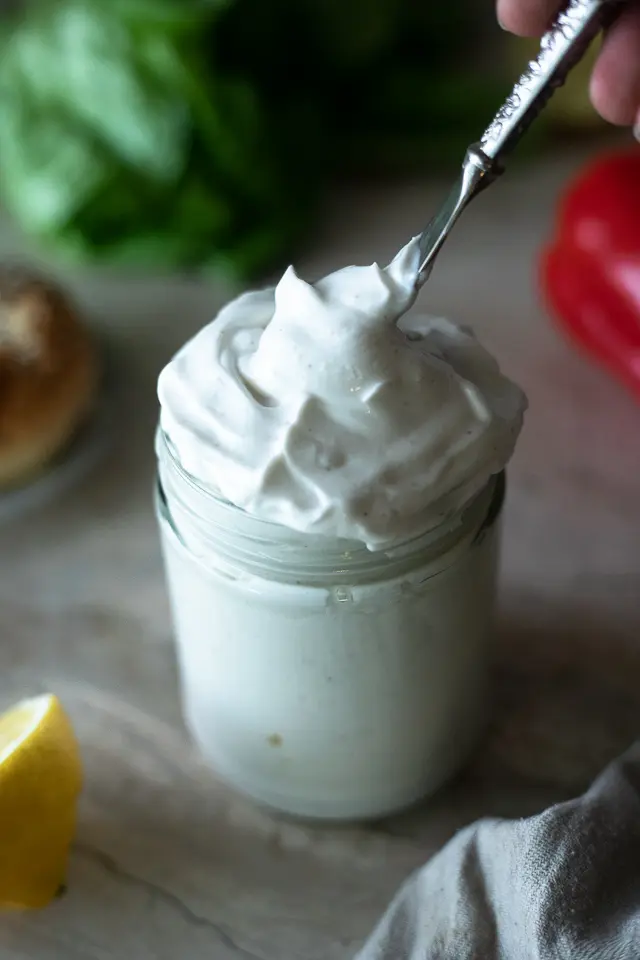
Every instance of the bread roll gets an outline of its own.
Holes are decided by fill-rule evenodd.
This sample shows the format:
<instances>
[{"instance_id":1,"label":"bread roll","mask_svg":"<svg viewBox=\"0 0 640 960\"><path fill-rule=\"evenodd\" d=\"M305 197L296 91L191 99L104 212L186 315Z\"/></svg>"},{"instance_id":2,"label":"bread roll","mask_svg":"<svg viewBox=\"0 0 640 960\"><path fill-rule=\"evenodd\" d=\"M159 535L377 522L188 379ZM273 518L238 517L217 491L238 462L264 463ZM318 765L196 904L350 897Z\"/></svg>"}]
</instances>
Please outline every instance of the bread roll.
<instances>
[{"instance_id":1,"label":"bread roll","mask_svg":"<svg viewBox=\"0 0 640 960\"><path fill-rule=\"evenodd\" d=\"M63 291L52 282L25 268L0 265L0 489L18 486L44 470L71 439L90 411L97 384L97 356L89 334Z\"/></svg>"}]
</instances>

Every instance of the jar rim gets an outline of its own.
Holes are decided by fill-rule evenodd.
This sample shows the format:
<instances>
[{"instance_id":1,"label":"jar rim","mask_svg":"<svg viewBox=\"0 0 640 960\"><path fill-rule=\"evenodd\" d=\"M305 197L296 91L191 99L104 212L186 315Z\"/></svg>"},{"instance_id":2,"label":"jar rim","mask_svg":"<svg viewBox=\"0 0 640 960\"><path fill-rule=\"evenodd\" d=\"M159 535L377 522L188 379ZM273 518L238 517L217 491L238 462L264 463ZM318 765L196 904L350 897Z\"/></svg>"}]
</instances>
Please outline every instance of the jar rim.
<instances>
[{"instance_id":1,"label":"jar rim","mask_svg":"<svg viewBox=\"0 0 640 960\"><path fill-rule=\"evenodd\" d=\"M204 485L184 469L167 434L158 426L156 444L159 466L160 494L169 515L174 515L165 495L180 497L180 517L197 531L203 542L210 541L215 550L222 551L244 567L276 566L282 575L287 571L294 572L307 582L321 575L321 571L328 569L348 573L350 577L370 576L376 567L394 562L402 564L419 554L444 553L452 546L468 538L472 541L486 528L497 522L504 497L504 471L489 478L487 484L453 515L428 528L424 528L408 537L371 550L363 541L331 537L324 534L297 531L273 521L256 518ZM167 458L171 470L163 469L163 455ZM174 523L174 533L184 540ZM189 493L199 509L194 509ZM179 477L179 490L173 481Z\"/></svg>"}]
</instances>

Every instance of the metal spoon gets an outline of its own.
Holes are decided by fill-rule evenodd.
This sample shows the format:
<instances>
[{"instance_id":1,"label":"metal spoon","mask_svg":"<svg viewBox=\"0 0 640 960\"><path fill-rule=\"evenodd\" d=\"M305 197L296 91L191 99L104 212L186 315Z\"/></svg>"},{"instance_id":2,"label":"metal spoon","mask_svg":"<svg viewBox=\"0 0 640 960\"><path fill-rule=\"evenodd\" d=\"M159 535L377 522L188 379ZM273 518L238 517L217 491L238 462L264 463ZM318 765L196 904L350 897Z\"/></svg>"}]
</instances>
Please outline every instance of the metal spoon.
<instances>
[{"instance_id":1,"label":"metal spoon","mask_svg":"<svg viewBox=\"0 0 640 960\"><path fill-rule=\"evenodd\" d=\"M542 37L538 57L532 60L478 143L470 145L466 153L459 178L444 204L419 237L419 262L415 286L417 293L429 277L436 257L460 215L472 199L493 182L503 171L502 161L516 145L546 104L555 90L564 83L571 69L579 62L598 33L612 23L625 4L619 0L571 0L558 15L549 31Z\"/></svg>"}]
</instances>

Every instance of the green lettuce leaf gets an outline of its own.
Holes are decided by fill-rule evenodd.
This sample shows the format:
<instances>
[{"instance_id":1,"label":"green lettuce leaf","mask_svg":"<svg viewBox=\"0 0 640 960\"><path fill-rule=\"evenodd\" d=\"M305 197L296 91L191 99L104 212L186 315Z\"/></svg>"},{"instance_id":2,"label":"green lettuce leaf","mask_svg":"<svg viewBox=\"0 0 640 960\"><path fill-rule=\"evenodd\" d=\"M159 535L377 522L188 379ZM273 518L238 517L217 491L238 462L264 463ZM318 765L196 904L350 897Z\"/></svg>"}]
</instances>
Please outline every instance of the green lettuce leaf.
<instances>
[{"instance_id":1,"label":"green lettuce leaf","mask_svg":"<svg viewBox=\"0 0 640 960\"><path fill-rule=\"evenodd\" d=\"M500 70L476 72L470 65L477 38L479 14L471 0L439 4L413 0L31 0L21 18L10 21L0 31L0 188L5 206L36 240L66 258L174 268L203 267L248 280L288 258L314 222L328 177L343 172L428 170L458 165L466 144L479 136L508 87Z\"/></svg>"},{"instance_id":2,"label":"green lettuce leaf","mask_svg":"<svg viewBox=\"0 0 640 960\"><path fill-rule=\"evenodd\" d=\"M156 0L62 1L41 6L6 33L0 46L0 179L5 202L26 230L68 256L183 266L224 262L240 275L262 269L277 260L298 235L308 214L308 188L290 174L292 157L273 136L257 90L243 78L216 71L206 55L205 37L226 3Z\"/></svg>"}]
</instances>

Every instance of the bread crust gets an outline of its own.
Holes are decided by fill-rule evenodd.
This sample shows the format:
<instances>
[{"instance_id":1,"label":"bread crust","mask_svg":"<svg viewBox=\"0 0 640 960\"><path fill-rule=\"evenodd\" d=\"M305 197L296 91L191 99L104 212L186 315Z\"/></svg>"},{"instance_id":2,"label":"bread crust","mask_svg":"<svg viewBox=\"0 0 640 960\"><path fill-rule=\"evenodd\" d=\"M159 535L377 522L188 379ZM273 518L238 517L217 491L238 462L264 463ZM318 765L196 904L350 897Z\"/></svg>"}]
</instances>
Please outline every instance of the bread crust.
<instances>
[{"instance_id":1,"label":"bread crust","mask_svg":"<svg viewBox=\"0 0 640 960\"><path fill-rule=\"evenodd\" d=\"M69 299L59 286L29 269L13 265L0 265L0 488L16 486L43 470L70 439L88 415L95 395L98 373L96 350L89 333Z\"/></svg>"}]
</instances>

